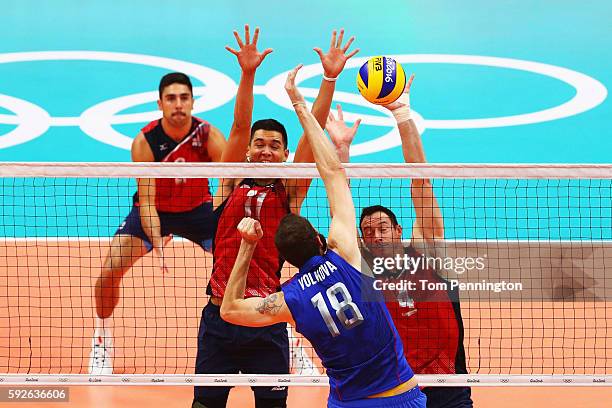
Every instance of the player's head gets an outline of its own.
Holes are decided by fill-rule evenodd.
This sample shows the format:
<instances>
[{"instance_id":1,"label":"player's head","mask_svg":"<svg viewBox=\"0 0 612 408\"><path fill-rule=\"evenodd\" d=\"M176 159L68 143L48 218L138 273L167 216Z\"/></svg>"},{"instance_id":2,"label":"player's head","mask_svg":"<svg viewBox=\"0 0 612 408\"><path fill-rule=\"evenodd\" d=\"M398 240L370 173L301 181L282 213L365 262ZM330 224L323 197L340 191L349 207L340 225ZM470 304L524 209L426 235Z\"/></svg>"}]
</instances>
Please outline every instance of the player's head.
<instances>
[{"instance_id":1,"label":"player's head","mask_svg":"<svg viewBox=\"0 0 612 408\"><path fill-rule=\"evenodd\" d=\"M163 118L173 126L180 127L191 121L191 112L193 108L193 89L192 84L188 76L182 73L177 72L173 72L162 77L159 86L159 94L158 107L163 113Z\"/></svg>"},{"instance_id":2,"label":"player's head","mask_svg":"<svg viewBox=\"0 0 612 408\"><path fill-rule=\"evenodd\" d=\"M369 251L376 257L389 256L393 256L397 245L401 245L402 233L402 227L398 223L396 215L389 209L380 205L365 207L361 213L359 226L362 238Z\"/></svg>"},{"instance_id":3,"label":"player's head","mask_svg":"<svg viewBox=\"0 0 612 408\"><path fill-rule=\"evenodd\" d=\"M327 246L324 236L319 233L306 218L290 213L283 217L275 235L275 244L281 256L290 263L299 268L307 261L314 256L325 253Z\"/></svg>"},{"instance_id":4,"label":"player's head","mask_svg":"<svg viewBox=\"0 0 612 408\"><path fill-rule=\"evenodd\" d=\"M287 133L285 127L279 122L273 119L262 119L252 124L250 140L247 152L247 160L254 162L283 162L287 160L289 154Z\"/></svg>"}]
</instances>

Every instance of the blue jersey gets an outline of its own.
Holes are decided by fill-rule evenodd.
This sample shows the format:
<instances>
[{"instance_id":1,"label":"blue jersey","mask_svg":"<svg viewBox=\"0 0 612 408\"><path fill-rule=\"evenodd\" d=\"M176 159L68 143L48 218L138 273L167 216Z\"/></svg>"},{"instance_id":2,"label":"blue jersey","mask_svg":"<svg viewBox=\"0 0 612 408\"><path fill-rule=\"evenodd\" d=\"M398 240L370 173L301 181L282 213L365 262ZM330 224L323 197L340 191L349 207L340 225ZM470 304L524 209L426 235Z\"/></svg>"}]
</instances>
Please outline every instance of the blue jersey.
<instances>
[{"instance_id":1,"label":"blue jersey","mask_svg":"<svg viewBox=\"0 0 612 408\"><path fill-rule=\"evenodd\" d=\"M405 358L402 343L380 293L375 292L372 285L373 279L362 274L337 254L329 249L326 254L309 259L295 276L282 287L286 302L295 321L297 331L310 341L327 371L330 383L330 398L345 401L363 398L391 389L410 379L414 375Z\"/></svg>"}]
</instances>

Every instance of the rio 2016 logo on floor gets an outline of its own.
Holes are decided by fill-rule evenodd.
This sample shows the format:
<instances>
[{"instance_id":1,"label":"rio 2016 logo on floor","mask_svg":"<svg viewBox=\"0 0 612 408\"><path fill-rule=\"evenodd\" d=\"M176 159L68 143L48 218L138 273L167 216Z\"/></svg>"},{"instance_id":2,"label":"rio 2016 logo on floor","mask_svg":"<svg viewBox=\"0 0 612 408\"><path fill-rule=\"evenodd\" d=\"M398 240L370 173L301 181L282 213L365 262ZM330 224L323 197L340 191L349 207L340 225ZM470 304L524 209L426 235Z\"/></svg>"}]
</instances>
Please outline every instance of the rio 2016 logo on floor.
<instances>
[{"instance_id":1,"label":"rio 2016 logo on floor","mask_svg":"<svg viewBox=\"0 0 612 408\"><path fill-rule=\"evenodd\" d=\"M452 129L489 128L532 124L560 119L587 111L602 103L607 98L607 90L599 81L582 73L552 65L516 59L468 55L428 54L389 55L398 62L414 64L423 63L476 65L525 71L550 77L566 83L574 88L576 92L573 98L557 106L534 112L508 116L486 118L453 120L425 118L413 111L413 116L421 133L428 129ZM0 136L0 148L6 148L28 142L42 135L51 127L78 127L88 136L103 143L123 149L130 149L132 138L113 129L113 125L148 122L159 117L158 111L130 114L119 114L122 110L158 100L157 90L117 97L89 107L78 116L66 117L53 117L44 108L14 96L0 94L0 105L14 114L0 114L0 124L17 125L14 129ZM237 85L233 79L219 71L201 65L179 60L155 56L125 53L86 51L44 51L0 54L0 64L20 62L84 60L136 64L183 72L206 85L194 88L195 103L194 114L199 114L216 108L230 102L236 93ZM365 155L397 147L400 143L393 117L383 108L367 103L358 93L335 91L334 101L367 107L381 112L383 116L344 112L345 121L352 122L361 117L363 124L382 127L387 132L371 140L355 144L351 149L351 156ZM272 78L264 85L254 86L255 95L265 95L271 102L288 109L292 109L283 87L288 72L282 72ZM323 74L321 64L312 64L304 67L301 71L298 83ZM346 68L358 68L371 57L353 58L347 62ZM316 97L318 89L300 87L306 97Z\"/></svg>"}]
</instances>

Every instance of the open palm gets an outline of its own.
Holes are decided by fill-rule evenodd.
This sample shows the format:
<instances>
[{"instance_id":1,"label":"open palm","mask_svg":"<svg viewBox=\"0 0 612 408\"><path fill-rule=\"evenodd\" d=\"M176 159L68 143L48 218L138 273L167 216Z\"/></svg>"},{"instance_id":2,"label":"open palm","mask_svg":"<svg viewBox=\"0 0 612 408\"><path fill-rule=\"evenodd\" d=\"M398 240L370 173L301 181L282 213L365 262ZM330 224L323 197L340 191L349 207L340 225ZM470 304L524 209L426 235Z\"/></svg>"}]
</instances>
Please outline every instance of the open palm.
<instances>
[{"instance_id":1,"label":"open palm","mask_svg":"<svg viewBox=\"0 0 612 408\"><path fill-rule=\"evenodd\" d=\"M257 51L257 43L259 35L259 27L256 28L251 43L249 25L245 25L245 40L243 42L238 32L234 30L233 33L239 47L239 51L227 46L225 47L228 51L236 56L241 67L244 72L254 72L259 66L266 56L273 51L270 47L261 52Z\"/></svg>"},{"instance_id":2,"label":"open palm","mask_svg":"<svg viewBox=\"0 0 612 408\"><path fill-rule=\"evenodd\" d=\"M342 148L349 147L353 141L362 119L358 119L351 128L347 126L344 120L341 106L337 104L338 118L335 118L332 112L329 113L326 123L326 129L334 145L338 148Z\"/></svg>"},{"instance_id":3,"label":"open palm","mask_svg":"<svg viewBox=\"0 0 612 408\"><path fill-rule=\"evenodd\" d=\"M351 37L344 46L342 45L344 34L344 29L341 29L338 37L336 30L333 31L331 40L330 47L327 53L323 53L322 48L314 48L314 50L319 56L326 76L332 78L336 78L343 70L347 60L359 52L359 49L355 49L347 55L347 52L355 37Z\"/></svg>"}]
</instances>

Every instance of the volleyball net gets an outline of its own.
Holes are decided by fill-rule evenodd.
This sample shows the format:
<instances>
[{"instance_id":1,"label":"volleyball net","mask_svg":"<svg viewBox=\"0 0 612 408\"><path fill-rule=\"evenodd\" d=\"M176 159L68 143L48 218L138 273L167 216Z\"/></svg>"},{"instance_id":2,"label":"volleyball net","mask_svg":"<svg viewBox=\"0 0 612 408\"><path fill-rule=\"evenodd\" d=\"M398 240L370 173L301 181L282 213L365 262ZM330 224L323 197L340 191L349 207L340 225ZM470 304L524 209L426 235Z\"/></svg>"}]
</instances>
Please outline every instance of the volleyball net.
<instances>
[{"instance_id":1,"label":"volleyball net","mask_svg":"<svg viewBox=\"0 0 612 408\"><path fill-rule=\"evenodd\" d=\"M403 230L403 249L384 258L369 255L363 260L388 298L391 313L422 385L612 385L612 165L386 165L352 164L346 166L356 210L379 204L393 210ZM313 179L301 213L326 236L330 218L325 189L313 164L59 163L0 163L0 380L4 383L67 383L267 385L325 385L325 377L293 375L193 375L201 312L209 300L206 290L213 268L213 255L176 234L165 246L164 256L169 272L164 274L152 254L145 255L122 277L120 301L112 314L113 376L90 376L87 369L96 321L95 285L108 259L112 236L131 210L137 178L175 179L176 184L195 178L209 178L213 196L220 178ZM410 240L416 213L412 195L419 192L410 180L430 178L444 223L444 239L432 248L411 252ZM292 328L289 335L300 339L299 346L323 374L324 369L309 343ZM456 354L463 344L467 375L450 375L461 363ZM378 274L381 266L405 273L399 279L384 279ZM427 278L409 271L419 262L435 273ZM254 216L267 202L256 194L251 201ZM281 272L281 283L297 273L296 269L285 264ZM404 254L412 254L408 264L388 266L405 260ZM462 323L465 338L458 338ZM457 322L459 307L463 323Z\"/></svg>"}]
</instances>

